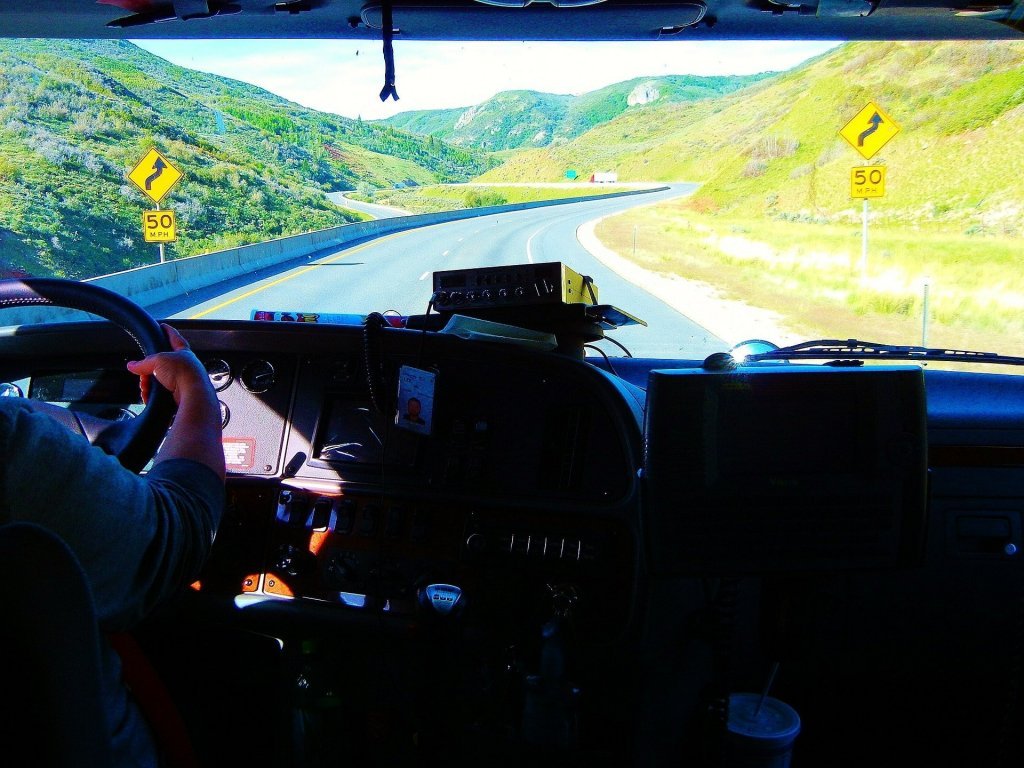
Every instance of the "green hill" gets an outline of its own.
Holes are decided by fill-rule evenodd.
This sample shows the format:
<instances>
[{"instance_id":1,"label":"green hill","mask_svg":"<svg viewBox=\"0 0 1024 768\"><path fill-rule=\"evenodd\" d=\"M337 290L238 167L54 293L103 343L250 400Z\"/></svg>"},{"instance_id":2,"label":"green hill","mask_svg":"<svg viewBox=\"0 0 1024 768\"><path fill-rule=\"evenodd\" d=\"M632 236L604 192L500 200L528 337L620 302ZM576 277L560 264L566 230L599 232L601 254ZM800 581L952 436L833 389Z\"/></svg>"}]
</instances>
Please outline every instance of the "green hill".
<instances>
[{"instance_id":1,"label":"green hill","mask_svg":"<svg viewBox=\"0 0 1024 768\"><path fill-rule=\"evenodd\" d=\"M365 185L381 187L403 182L423 184L466 180L488 167L480 154L388 127L309 110L246 83L177 67L125 41L4 40L0 45L0 229L0 272L83 278L153 262L155 247L142 243L141 214L153 204L125 178L150 147L158 147L185 176L163 203L177 212L180 240L168 248L169 256L180 256L341 224L357 216L330 203L321 192Z\"/></svg>"},{"instance_id":2,"label":"green hill","mask_svg":"<svg viewBox=\"0 0 1024 768\"><path fill-rule=\"evenodd\" d=\"M981 228L1015 226L1024 194L1024 47L1008 42L938 42L858 43L845 45L798 68L731 95L689 104L652 105L604 123L565 145L521 152L482 177L480 181L553 181L562 178L566 168L617 171L621 181L691 180L705 185L690 204L706 211L735 211L809 220L860 215L849 194L850 167L867 164L837 133L868 101L876 101L903 129L872 161L888 165L887 194L876 215L899 221L969 220Z\"/></svg>"},{"instance_id":3,"label":"green hill","mask_svg":"<svg viewBox=\"0 0 1024 768\"><path fill-rule=\"evenodd\" d=\"M567 146L515 156L487 177L557 178L564 166L590 158L628 178L695 180L704 184L694 196L613 216L602 222L595 232L608 246L650 268L711 284L721 295L774 311L801 337L862 338L895 343L921 343L926 310L929 344L950 349L984 349L1024 355L1024 323L1020 311L1024 274L1019 268L1024 208L1024 48L1015 42L867 42L845 45L797 69L735 95L683 109L652 109L642 124L624 117L591 131ZM873 101L902 129L867 162L837 132ZM862 201L851 199L851 169L871 162L886 166L886 195L870 201L870 242L862 255Z\"/></svg>"},{"instance_id":4,"label":"green hill","mask_svg":"<svg viewBox=\"0 0 1024 768\"><path fill-rule=\"evenodd\" d=\"M577 96L548 94L531 91L504 91L478 105L462 109L430 110L401 113L381 122L416 134L433 136L460 146L473 147L493 152L515 149L541 147L562 144L601 124L627 112L639 110L650 104L676 104L721 96L763 79L767 75L706 77L675 75L632 79Z\"/></svg>"},{"instance_id":5,"label":"green hill","mask_svg":"<svg viewBox=\"0 0 1024 768\"><path fill-rule=\"evenodd\" d=\"M544 146L549 144L565 117L572 96L548 94L531 91L504 91L478 105L462 110L444 110L439 113L422 112L410 113L411 117L398 115L381 122L415 132L431 129L425 133L461 146L474 147L490 151L498 151L523 147Z\"/></svg>"}]
</instances>

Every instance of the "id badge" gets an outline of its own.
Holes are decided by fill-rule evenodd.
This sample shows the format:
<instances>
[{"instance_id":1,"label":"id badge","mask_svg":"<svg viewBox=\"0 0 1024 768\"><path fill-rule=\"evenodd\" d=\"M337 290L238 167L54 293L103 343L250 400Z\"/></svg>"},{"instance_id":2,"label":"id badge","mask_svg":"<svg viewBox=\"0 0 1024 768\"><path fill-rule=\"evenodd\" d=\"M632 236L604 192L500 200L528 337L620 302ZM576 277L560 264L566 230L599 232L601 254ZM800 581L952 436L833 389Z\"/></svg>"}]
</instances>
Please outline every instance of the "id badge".
<instances>
[{"instance_id":1,"label":"id badge","mask_svg":"<svg viewBox=\"0 0 1024 768\"><path fill-rule=\"evenodd\" d=\"M409 366L402 366L399 372L398 409L396 416L396 426L419 434L431 435L436 373Z\"/></svg>"}]
</instances>

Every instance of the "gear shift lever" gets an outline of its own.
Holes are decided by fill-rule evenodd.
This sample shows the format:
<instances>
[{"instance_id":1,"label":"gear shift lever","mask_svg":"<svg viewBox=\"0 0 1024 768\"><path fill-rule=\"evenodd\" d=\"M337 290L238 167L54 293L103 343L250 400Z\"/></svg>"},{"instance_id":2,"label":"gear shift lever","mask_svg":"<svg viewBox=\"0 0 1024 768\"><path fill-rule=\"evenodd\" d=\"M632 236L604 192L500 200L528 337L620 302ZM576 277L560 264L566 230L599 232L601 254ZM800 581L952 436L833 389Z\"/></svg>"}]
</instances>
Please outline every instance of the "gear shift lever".
<instances>
[{"instance_id":1,"label":"gear shift lever","mask_svg":"<svg viewBox=\"0 0 1024 768\"><path fill-rule=\"evenodd\" d=\"M535 745L568 750L575 746L577 737L577 710L580 691L566 680L566 652L565 631L570 622L573 609L578 599L578 593L573 585L547 585L551 592L553 615L541 628L542 641L539 674L526 676L522 732L525 741Z\"/></svg>"}]
</instances>

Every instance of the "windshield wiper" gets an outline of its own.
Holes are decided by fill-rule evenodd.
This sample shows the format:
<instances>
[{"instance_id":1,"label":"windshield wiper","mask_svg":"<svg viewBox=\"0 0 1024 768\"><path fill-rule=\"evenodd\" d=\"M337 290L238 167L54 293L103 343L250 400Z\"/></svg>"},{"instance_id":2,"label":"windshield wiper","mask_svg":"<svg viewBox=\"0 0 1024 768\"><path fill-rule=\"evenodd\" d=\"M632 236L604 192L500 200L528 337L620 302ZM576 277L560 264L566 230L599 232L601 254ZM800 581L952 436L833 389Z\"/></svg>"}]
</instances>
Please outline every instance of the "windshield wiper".
<instances>
[{"instance_id":1,"label":"windshield wiper","mask_svg":"<svg viewBox=\"0 0 1024 768\"><path fill-rule=\"evenodd\" d=\"M825 359L840 360L889 359L935 361L946 361L1024 365L1024 357L1008 356L995 353L905 345L893 345L850 339L844 340L825 339L804 342L746 356L742 361L751 362L770 360Z\"/></svg>"}]
</instances>

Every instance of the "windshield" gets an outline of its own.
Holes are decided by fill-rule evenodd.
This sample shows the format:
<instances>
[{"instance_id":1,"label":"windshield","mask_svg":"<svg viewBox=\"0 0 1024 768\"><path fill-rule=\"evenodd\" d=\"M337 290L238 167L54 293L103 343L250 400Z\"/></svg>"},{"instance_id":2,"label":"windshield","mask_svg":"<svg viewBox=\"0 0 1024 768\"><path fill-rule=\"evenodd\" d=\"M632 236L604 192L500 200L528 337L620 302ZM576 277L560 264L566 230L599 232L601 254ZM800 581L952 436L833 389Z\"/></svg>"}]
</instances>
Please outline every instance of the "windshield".
<instances>
[{"instance_id":1,"label":"windshield","mask_svg":"<svg viewBox=\"0 0 1024 768\"><path fill-rule=\"evenodd\" d=\"M0 273L4 276L53 276L93 280L135 298L156 316L169 318L339 320L380 312L407 316L500 299L504 285L440 291L434 273L472 268L559 262L585 278L569 300L606 304L642 321L612 330L595 346L606 355L698 359L753 337L784 344L822 337L1023 354L1024 272L1018 269L1024 177L1024 47L1015 42L407 43L395 40L395 98L381 99L385 70L380 43L317 41L119 41L0 40Z\"/></svg>"}]
</instances>

